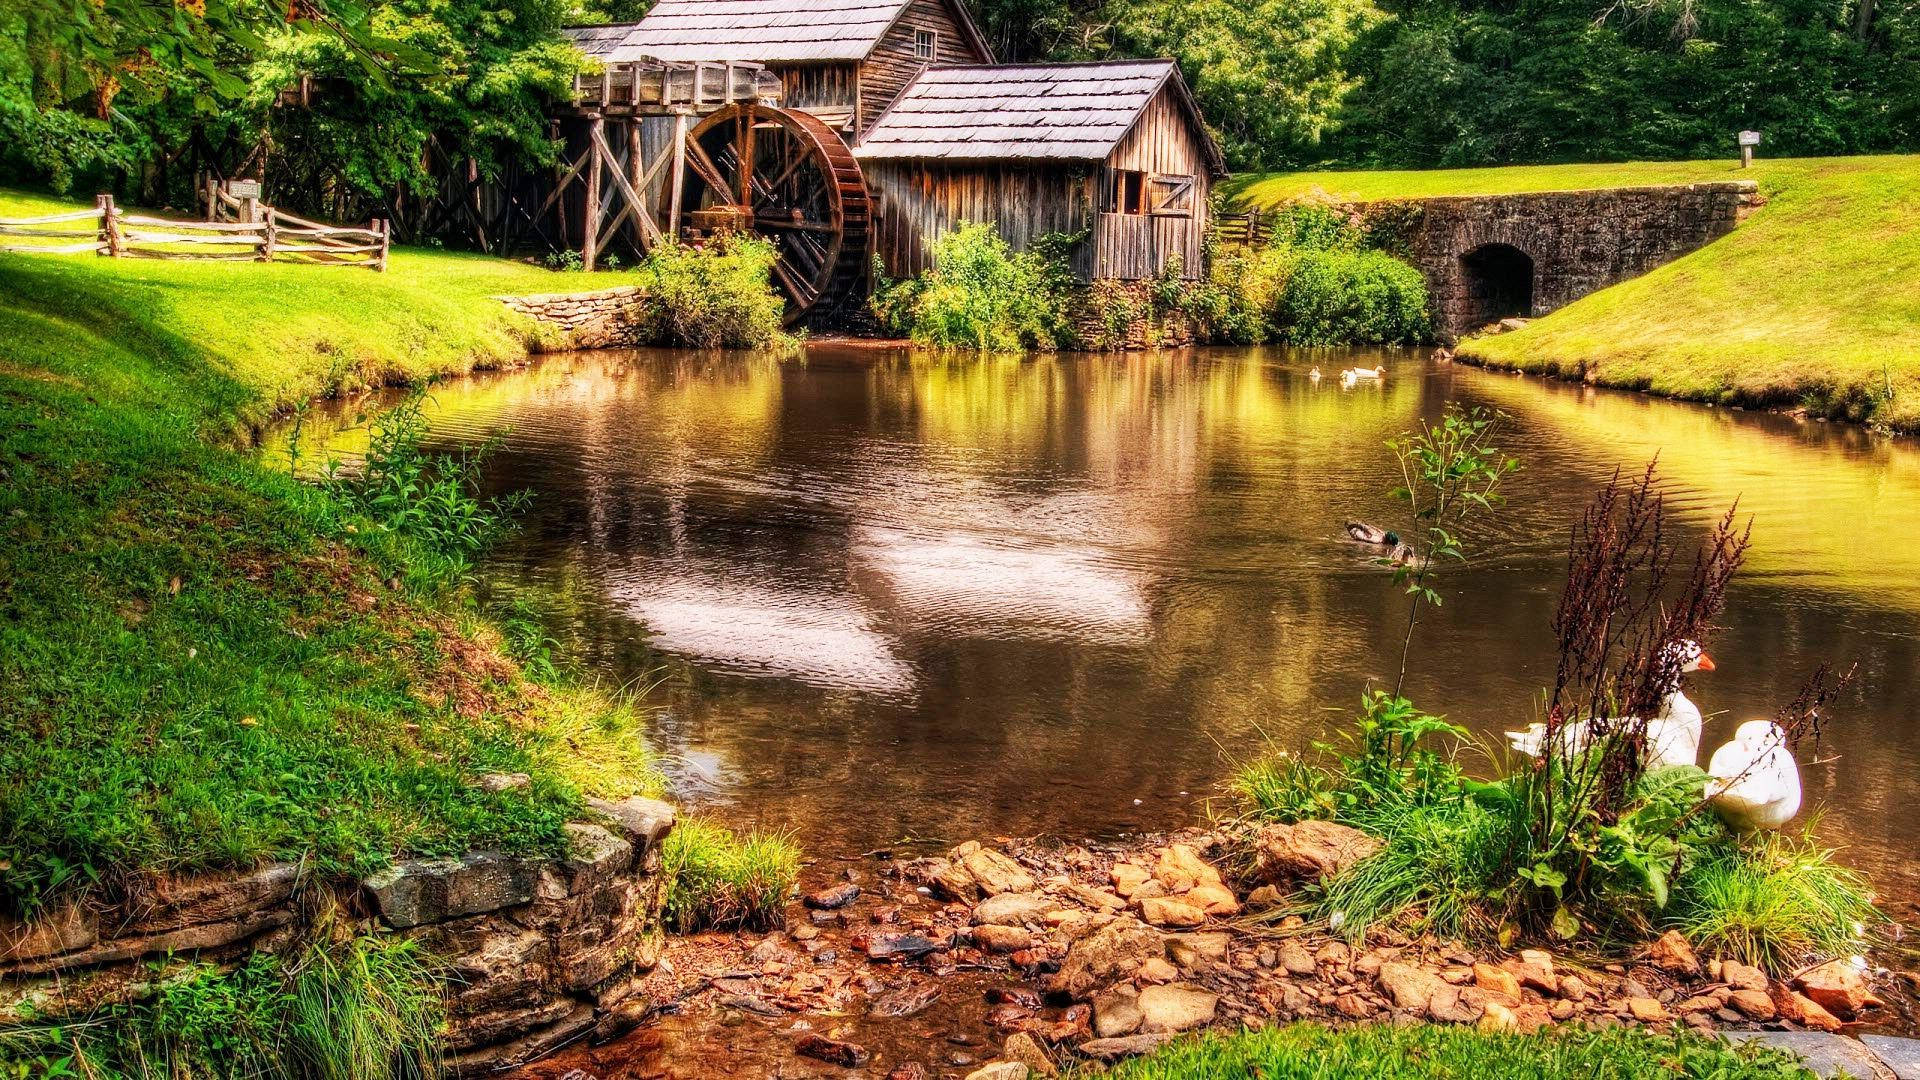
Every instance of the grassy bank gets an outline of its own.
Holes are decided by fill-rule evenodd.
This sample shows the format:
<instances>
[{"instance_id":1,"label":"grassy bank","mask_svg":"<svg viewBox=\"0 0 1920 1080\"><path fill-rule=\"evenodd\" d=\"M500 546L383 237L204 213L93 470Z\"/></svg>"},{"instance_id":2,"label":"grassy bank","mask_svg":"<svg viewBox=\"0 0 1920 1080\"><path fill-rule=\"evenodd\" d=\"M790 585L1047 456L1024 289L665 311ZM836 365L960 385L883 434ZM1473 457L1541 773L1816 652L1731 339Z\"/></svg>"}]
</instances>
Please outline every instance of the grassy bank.
<instances>
[{"instance_id":1,"label":"grassy bank","mask_svg":"<svg viewBox=\"0 0 1920 1080\"><path fill-rule=\"evenodd\" d=\"M487 295L580 287L575 277L489 260L425 252L397 252L386 275L348 268L0 255L0 686L0 910L31 911L71 891L128 892L142 875L306 857L322 872L361 871L403 854L470 850L558 851L582 794L629 794L653 783L633 708L585 687L536 684L523 676L498 632L473 610L456 577L413 537L381 528L336 496L299 483L236 448L245 430L301 399L341 387L442 374L522 358L529 329ZM488 794L470 780L490 771L530 772L531 789ZM52 211L46 199L0 195L0 215Z\"/></svg>"},{"instance_id":2,"label":"grassy bank","mask_svg":"<svg viewBox=\"0 0 1920 1080\"><path fill-rule=\"evenodd\" d=\"M1113 1080L1298 1080L1339 1077L1345 1080L1402 1080L1461 1077L1605 1077L1685 1076L1748 1080L1812 1077L1811 1073L1778 1051L1729 1047L1725 1042L1683 1032L1668 1034L1633 1028L1553 1030L1531 1035L1491 1033L1441 1025L1367 1025L1335 1030L1314 1023L1183 1041L1100 1074Z\"/></svg>"},{"instance_id":3,"label":"grassy bank","mask_svg":"<svg viewBox=\"0 0 1920 1080\"><path fill-rule=\"evenodd\" d=\"M1816 414L1879 423L1903 430L1920 429L1920 234L1920 156L1762 161L1744 172L1726 163L1659 163L1413 172L1291 174L1250 179L1241 185L1241 199L1263 207L1320 191L1353 199L1478 194L1736 178L1757 179L1768 202L1733 234L1653 272L1584 298L1511 334L1468 341L1459 354L1472 362L1559 375L1698 401L1765 407L1805 407Z\"/></svg>"}]
</instances>

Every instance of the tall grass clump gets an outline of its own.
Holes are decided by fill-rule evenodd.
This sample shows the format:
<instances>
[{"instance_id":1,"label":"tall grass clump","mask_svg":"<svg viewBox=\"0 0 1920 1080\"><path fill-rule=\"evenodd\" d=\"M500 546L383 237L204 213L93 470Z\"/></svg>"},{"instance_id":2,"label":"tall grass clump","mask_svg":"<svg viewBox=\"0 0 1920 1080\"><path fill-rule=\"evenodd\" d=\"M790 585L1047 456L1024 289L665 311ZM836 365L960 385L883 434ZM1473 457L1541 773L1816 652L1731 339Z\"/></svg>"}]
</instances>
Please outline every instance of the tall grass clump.
<instances>
[{"instance_id":1,"label":"tall grass clump","mask_svg":"<svg viewBox=\"0 0 1920 1080\"><path fill-rule=\"evenodd\" d=\"M159 981L151 998L62 1023L0 1028L0 1071L6 1075L135 1078L166 1076L204 1080L427 1080L442 1074L438 1034L444 1019L440 974L414 942L357 937L338 944L314 942L288 960L260 950L229 972L210 964L196 965Z\"/></svg>"},{"instance_id":2,"label":"tall grass clump","mask_svg":"<svg viewBox=\"0 0 1920 1080\"><path fill-rule=\"evenodd\" d=\"M990 223L964 223L932 244L932 267L918 277L899 281L879 280L871 307L884 326L927 347L988 351L1051 350L1070 340L1065 293L1071 278L1065 268L1065 249L1077 238L1045 237L1029 251L1014 252Z\"/></svg>"},{"instance_id":3,"label":"tall grass clump","mask_svg":"<svg viewBox=\"0 0 1920 1080\"><path fill-rule=\"evenodd\" d=\"M1865 878L1833 862L1833 852L1817 847L1810 835L1800 840L1772 834L1740 848L1724 847L1702 860L1679 882L1669 920L1695 943L1715 953L1770 970L1788 970L1812 960L1846 954L1861 947L1870 928L1882 921Z\"/></svg>"},{"instance_id":4,"label":"tall grass clump","mask_svg":"<svg viewBox=\"0 0 1920 1080\"><path fill-rule=\"evenodd\" d=\"M1306 252L1293 267L1275 307L1274 320L1281 338L1290 344L1316 346L1347 345L1413 345L1429 340L1432 331L1427 284L1417 268L1382 251L1333 251Z\"/></svg>"},{"instance_id":5,"label":"tall grass clump","mask_svg":"<svg viewBox=\"0 0 1920 1080\"><path fill-rule=\"evenodd\" d=\"M784 905L798 878L799 850L783 835L755 831L742 835L711 821L695 818L681 822L670 832L662 847L662 871L666 880L665 921L669 928L684 934L706 929L766 929L780 924Z\"/></svg>"},{"instance_id":6,"label":"tall grass clump","mask_svg":"<svg viewBox=\"0 0 1920 1080\"><path fill-rule=\"evenodd\" d=\"M770 283L778 254L772 243L756 237L736 235L719 237L701 249L677 243L659 245L634 272L642 293L628 315L639 326L641 339L660 346L707 348L743 348L792 347L795 340L782 329L786 303Z\"/></svg>"}]
</instances>

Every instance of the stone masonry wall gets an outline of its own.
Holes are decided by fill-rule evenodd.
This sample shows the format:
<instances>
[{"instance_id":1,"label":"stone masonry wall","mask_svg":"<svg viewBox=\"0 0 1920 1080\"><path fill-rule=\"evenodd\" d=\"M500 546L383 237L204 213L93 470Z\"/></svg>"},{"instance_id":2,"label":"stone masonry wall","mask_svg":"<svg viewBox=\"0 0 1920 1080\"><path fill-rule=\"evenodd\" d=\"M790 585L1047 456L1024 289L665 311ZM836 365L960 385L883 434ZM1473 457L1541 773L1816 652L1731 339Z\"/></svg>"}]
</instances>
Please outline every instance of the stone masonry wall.
<instances>
[{"instance_id":1,"label":"stone masonry wall","mask_svg":"<svg viewBox=\"0 0 1920 1080\"><path fill-rule=\"evenodd\" d=\"M449 1064L488 1069L526 1062L576 1038L611 1039L638 1023L651 1005L640 987L657 960L660 937L659 845L674 824L674 808L657 800L632 798L616 802L588 800L595 820L568 823L573 852L563 860L524 859L483 852L456 859L410 859L333 892L332 901L364 931L385 929L415 940L452 970L447 990ZM318 895L293 864L275 864L259 870L161 881L122 910L104 913L77 903L29 923L0 919L0 1026L86 1015L102 1006L144 999L166 978L192 962L231 964L256 951L297 948Z\"/></svg>"},{"instance_id":2,"label":"stone masonry wall","mask_svg":"<svg viewBox=\"0 0 1920 1080\"><path fill-rule=\"evenodd\" d=\"M643 291L637 286L620 286L604 290L577 293L495 297L509 308L562 331L562 340L554 345L558 349L579 349L640 346L646 343L639 337L639 327L626 316Z\"/></svg>"},{"instance_id":3,"label":"stone masonry wall","mask_svg":"<svg viewBox=\"0 0 1920 1080\"><path fill-rule=\"evenodd\" d=\"M1436 330L1450 338L1501 315L1541 316L1595 291L1642 274L1729 233L1760 201L1752 181L1726 181L1685 185L1407 200L1365 204L1355 209L1363 217L1392 212L1407 217L1407 255L1426 277L1433 296ZM1532 261L1531 298L1524 311L1497 311L1499 284L1475 269L1470 257L1493 244L1516 250ZM1418 206L1418 214L1404 215L1407 206Z\"/></svg>"}]
</instances>

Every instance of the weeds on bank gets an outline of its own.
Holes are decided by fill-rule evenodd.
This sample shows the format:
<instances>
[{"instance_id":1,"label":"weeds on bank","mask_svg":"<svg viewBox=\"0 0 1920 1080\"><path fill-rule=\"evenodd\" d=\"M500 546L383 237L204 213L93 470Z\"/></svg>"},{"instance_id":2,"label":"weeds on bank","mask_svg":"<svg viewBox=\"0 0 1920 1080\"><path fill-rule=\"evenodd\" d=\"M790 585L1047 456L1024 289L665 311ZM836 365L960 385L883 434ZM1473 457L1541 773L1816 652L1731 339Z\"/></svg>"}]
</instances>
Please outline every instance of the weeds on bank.
<instances>
[{"instance_id":1,"label":"weeds on bank","mask_svg":"<svg viewBox=\"0 0 1920 1080\"><path fill-rule=\"evenodd\" d=\"M423 1080L440 1075L441 975L412 942L358 936L341 944L313 943L290 959L256 951L229 973L206 963L166 973L154 995L143 1002L113 1007L84 1020L60 1025L0 1028L0 1071L18 1077L146 1078L156 1076L215 1080Z\"/></svg>"},{"instance_id":2,"label":"weeds on bank","mask_svg":"<svg viewBox=\"0 0 1920 1080\"><path fill-rule=\"evenodd\" d=\"M1311 912L1351 938L1387 922L1468 939L1508 941L1522 933L1559 938L1641 939L1662 926L1679 926L1701 945L1772 968L1855 950L1877 918L1863 881L1809 843L1736 835L1723 826L1707 801L1707 776L1697 766L1648 767L1648 718L1661 714L1695 642L1707 638L1745 551L1747 533L1730 511L1691 553L1671 538L1652 465L1633 483L1614 476L1571 530L1566 584L1552 624L1561 658L1544 702L1543 754L1491 783L1473 780L1458 765L1469 744L1466 732L1391 692L1369 692L1355 728L1337 745L1320 744L1312 761L1273 751L1241 767L1232 785L1248 815L1264 820L1332 819L1379 838L1381 851L1319 885L1308 901ZM1413 600L1407 649L1421 602L1439 601L1424 571L1434 552L1457 553L1459 541L1440 508L1450 505L1491 512L1502 461L1470 420L1449 415L1440 425L1390 443L1403 458L1425 530L1426 556L1393 567ZM1778 718L1790 746L1817 736L1836 686L1823 665Z\"/></svg>"},{"instance_id":3,"label":"weeds on bank","mask_svg":"<svg viewBox=\"0 0 1920 1080\"><path fill-rule=\"evenodd\" d=\"M785 836L755 831L742 835L711 821L695 818L679 822L662 844L662 872L666 880L665 919L668 928L684 934L704 929L766 929L780 924L785 903L797 880L801 853Z\"/></svg>"},{"instance_id":4,"label":"weeds on bank","mask_svg":"<svg viewBox=\"0 0 1920 1080\"><path fill-rule=\"evenodd\" d=\"M1615 1080L1652 1076L1679 1076L1728 1080L1809 1080L1813 1076L1790 1054L1753 1045L1739 1047L1682 1029L1664 1033L1629 1027L1604 1029L1562 1028L1527 1035L1491 1033L1447 1025L1362 1025L1333 1029L1320 1024L1298 1023L1229 1035L1211 1034L1177 1042L1145 1057L1124 1062L1098 1075L1115 1080L1412 1080L1463 1077L1538 1078L1591 1077ZM1072 1075L1092 1076L1089 1069Z\"/></svg>"}]
</instances>

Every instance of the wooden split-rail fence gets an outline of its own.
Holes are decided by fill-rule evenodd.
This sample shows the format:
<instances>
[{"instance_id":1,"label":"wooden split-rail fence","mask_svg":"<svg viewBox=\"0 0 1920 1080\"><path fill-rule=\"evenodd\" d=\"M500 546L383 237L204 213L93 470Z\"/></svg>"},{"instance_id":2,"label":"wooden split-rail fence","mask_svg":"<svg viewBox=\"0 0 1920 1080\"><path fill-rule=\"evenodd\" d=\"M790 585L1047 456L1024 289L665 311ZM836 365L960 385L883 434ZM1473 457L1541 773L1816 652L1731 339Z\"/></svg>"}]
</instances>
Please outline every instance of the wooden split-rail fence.
<instances>
[{"instance_id":1,"label":"wooden split-rail fence","mask_svg":"<svg viewBox=\"0 0 1920 1080\"><path fill-rule=\"evenodd\" d=\"M240 211L240 220L195 221L130 214L117 207L111 195L99 195L93 209L15 219L0 218L0 251L43 254L95 254L100 256L212 261L261 262L290 261L386 269L391 233L386 221L377 219L365 228L332 226L287 214L254 200L232 200L222 192L217 198L231 201Z\"/></svg>"}]
</instances>

